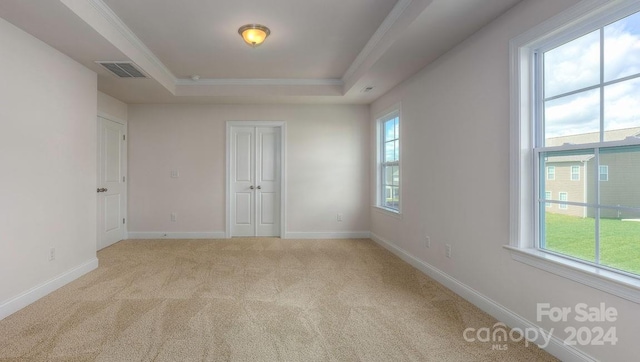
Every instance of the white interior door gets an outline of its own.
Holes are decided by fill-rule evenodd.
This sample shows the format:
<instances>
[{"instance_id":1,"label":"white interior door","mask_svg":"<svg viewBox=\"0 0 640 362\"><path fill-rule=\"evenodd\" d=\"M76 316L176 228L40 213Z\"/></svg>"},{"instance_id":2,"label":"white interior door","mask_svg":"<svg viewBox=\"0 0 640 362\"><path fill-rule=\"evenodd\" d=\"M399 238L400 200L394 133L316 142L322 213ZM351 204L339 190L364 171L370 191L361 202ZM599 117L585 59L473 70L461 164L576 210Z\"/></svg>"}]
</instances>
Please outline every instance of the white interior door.
<instances>
[{"instance_id":1,"label":"white interior door","mask_svg":"<svg viewBox=\"0 0 640 362\"><path fill-rule=\"evenodd\" d=\"M280 236L280 184L279 180L280 140L280 135L279 128L273 127L256 127L256 165L255 169L256 191L256 236Z\"/></svg>"},{"instance_id":2,"label":"white interior door","mask_svg":"<svg viewBox=\"0 0 640 362\"><path fill-rule=\"evenodd\" d=\"M230 212L231 236L280 236L280 154L281 150L280 127L273 127L234 126L230 130Z\"/></svg>"},{"instance_id":3,"label":"white interior door","mask_svg":"<svg viewBox=\"0 0 640 362\"><path fill-rule=\"evenodd\" d=\"M108 246L123 239L125 231L125 191L124 158L125 126L121 124L98 116L98 184L97 188L98 202L98 250Z\"/></svg>"},{"instance_id":4,"label":"white interior door","mask_svg":"<svg viewBox=\"0 0 640 362\"><path fill-rule=\"evenodd\" d=\"M255 172L255 127L233 127L231 133L231 163L230 167L231 177L231 214L232 236L255 236Z\"/></svg>"}]
</instances>

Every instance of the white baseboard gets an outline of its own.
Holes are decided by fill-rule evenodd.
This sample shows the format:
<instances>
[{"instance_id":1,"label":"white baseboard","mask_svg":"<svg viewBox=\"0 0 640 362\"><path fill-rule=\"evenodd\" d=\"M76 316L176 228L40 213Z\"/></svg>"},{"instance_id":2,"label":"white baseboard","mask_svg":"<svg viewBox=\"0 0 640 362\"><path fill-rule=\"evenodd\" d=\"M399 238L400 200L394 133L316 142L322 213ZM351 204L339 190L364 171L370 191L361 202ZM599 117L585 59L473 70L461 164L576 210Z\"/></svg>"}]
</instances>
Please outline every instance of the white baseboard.
<instances>
[{"instance_id":1,"label":"white baseboard","mask_svg":"<svg viewBox=\"0 0 640 362\"><path fill-rule=\"evenodd\" d=\"M283 238L286 239L349 239L370 238L371 233L367 231L355 231L351 232L286 232Z\"/></svg>"},{"instance_id":2,"label":"white baseboard","mask_svg":"<svg viewBox=\"0 0 640 362\"><path fill-rule=\"evenodd\" d=\"M225 239L226 235L224 231L217 232L128 232L128 239ZM368 238L370 237L370 232L366 231L354 231L352 232L286 232L283 238L286 239L345 239Z\"/></svg>"},{"instance_id":3,"label":"white baseboard","mask_svg":"<svg viewBox=\"0 0 640 362\"><path fill-rule=\"evenodd\" d=\"M98 259L94 257L94 258L72 269L57 276L50 280L32 288L25 292L7 301L0 305L0 320L12 314L54 291L93 270L98 267Z\"/></svg>"},{"instance_id":4,"label":"white baseboard","mask_svg":"<svg viewBox=\"0 0 640 362\"><path fill-rule=\"evenodd\" d=\"M541 329L540 327L529 321L519 315L468 286L431 265L423 261L418 259L392 243L371 232L371 239L430 277L442 284L499 321L504 323L511 328L519 328L523 330L527 328ZM582 361L597 361L596 359L572 346L567 345L560 339L553 335L551 340L545 350L557 358L565 362ZM539 340L530 342L541 344L544 342L540 336ZM548 331L544 330L545 335L548 335Z\"/></svg>"},{"instance_id":5,"label":"white baseboard","mask_svg":"<svg viewBox=\"0 0 640 362\"><path fill-rule=\"evenodd\" d=\"M128 238L131 239L226 239L225 231L221 232L128 232Z\"/></svg>"}]
</instances>

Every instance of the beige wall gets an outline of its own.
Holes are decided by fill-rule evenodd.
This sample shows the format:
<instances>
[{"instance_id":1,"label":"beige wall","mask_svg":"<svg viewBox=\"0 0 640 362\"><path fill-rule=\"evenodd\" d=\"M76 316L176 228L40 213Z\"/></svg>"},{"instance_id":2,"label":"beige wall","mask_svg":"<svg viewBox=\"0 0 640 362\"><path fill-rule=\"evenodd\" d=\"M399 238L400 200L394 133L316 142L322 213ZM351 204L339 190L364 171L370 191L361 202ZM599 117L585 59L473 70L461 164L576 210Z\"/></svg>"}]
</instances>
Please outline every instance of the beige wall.
<instances>
[{"instance_id":1,"label":"beige wall","mask_svg":"<svg viewBox=\"0 0 640 362\"><path fill-rule=\"evenodd\" d=\"M225 122L229 120L267 120L287 122L287 232L353 232L369 230L369 216L367 212L369 200L369 114L367 106L239 105L129 105L129 231L135 238L135 233L160 232L186 233L224 232L225 213ZM179 171L180 179L169 178L171 170ZM170 222L171 211L178 213L178 222ZM344 222L336 222L336 213L344 214Z\"/></svg>"},{"instance_id":2,"label":"beige wall","mask_svg":"<svg viewBox=\"0 0 640 362\"><path fill-rule=\"evenodd\" d=\"M127 104L102 92L97 92L97 107L99 114L107 117L113 120L127 121L128 113L128 108Z\"/></svg>"},{"instance_id":3,"label":"beige wall","mask_svg":"<svg viewBox=\"0 0 640 362\"><path fill-rule=\"evenodd\" d=\"M416 75L371 105L372 116L398 102L402 103L403 171L403 215L400 219L375 211L371 212L371 228L374 233L391 242L412 256L435 267L487 297L546 329L554 328L554 335L565 339L565 323L536 322L536 303L546 302L559 307L572 307L581 302L596 307L602 302L617 309L620 317L615 325L619 341L616 346L585 346L579 348L600 360L615 361L637 360L637 338L640 333L640 314L636 304L513 260L503 246L509 244L509 62L508 46L509 40L574 4L577 0L525 0ZM445 258L445 243L452 244L452 258ZM431 236L431 249L424 246L424 235Z\"/></svg>"},{"instance_id":4,"label":"beige wall","mask_svg":"<svg viewBox=\"0 0 640 362\"><path fill-rule=\"evenodd\" d=\"M56 277L67 274L77 276L73 270L96 261L96 113L97 85L96 74L0 18L0 79L0 118L3 127L0 133L0 163L2 170L0 183L0 319L15 308L65 280L51 281ZM56 260L49 261L50 248L56 248Z\"/></svg>"}]
</instances>

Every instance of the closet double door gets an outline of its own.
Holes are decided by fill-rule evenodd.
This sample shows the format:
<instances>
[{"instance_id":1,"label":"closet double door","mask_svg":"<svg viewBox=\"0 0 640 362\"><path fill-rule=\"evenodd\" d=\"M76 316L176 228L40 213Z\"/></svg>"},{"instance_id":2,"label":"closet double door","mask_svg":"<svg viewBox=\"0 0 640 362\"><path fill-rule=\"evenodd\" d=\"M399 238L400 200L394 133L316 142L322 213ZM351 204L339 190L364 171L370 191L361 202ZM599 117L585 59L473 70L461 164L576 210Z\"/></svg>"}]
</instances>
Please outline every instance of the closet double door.
<instances>
[{"instance_id":1,"label":"closet double door","mask_svg":"<svg viewBox=\"0 0 640 362\"><path fill-rule=\"evenodd\" d=\"M232 126L230 137L230 206L231 236L239 237L256 236L280 236L281 180L281 127L243 126Z\"/></svg>"}]
</instances>

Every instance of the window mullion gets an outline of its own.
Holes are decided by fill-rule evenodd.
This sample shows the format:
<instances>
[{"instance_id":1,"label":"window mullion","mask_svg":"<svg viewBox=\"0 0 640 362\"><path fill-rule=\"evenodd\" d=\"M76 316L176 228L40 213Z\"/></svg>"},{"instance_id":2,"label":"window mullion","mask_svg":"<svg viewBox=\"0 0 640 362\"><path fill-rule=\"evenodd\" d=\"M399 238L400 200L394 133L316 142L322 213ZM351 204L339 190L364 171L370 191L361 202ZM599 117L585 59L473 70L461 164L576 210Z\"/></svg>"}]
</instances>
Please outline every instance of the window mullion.
<instances>
[{"instance_id":1,"label":"window mullion","mask_svg":"<svg viewBox=\"0 0 640 362\"><path fill-rule=\"evenodd\" d=\"M594 85L567 92L552 96L548 98L544 99L545 102L567 97L573 95L600 88L602 83L599 83Z\"/></svg>"},{"instance_id":2,"label":"window mullion","mask_svg":"<svg viewBox=\"0 0 640 362\"><path fill-rule=\"evenodd\" d=\"M541 208L539 198L541 191L541 186L543 183L546 176L541 169L541 163L540 161L541 153L535 150L534 155L534 188L532 196L535 200L533 204L534 208L534 247L539 248L544 248L545 244L545 234L544 229L545 221L543 212L546 212L546 209Z\"/></svg>"},{"instance_id":3,"label":"window mullion","mask_svg":"<svg viewBox=\"0 0 640 362\"><path fill-rule=\"evenodd\" d=\"M381 120L379 123L380 131L380 150L379 154L381 167L380 168L380 173L379 178L380 186L378 191L378 195L379 199L378 205L382 206L386 197L385 193L386 191L386 186L385 177L386 173L385 154L385 121Z\"/></svg>"},{"instance_id":4,"label":"window mullion","mask_svg":"<svg viewBox=\"0 0 640 362\"><path fill-rule=\"evenodd\" d=\"M597 205L595 209L595 263L600 265L600 227L601 225L600 220L601 208L599 207L601 202L600 197L600 183L599 179L600 157L599 148L594 148L595 162L595 168L594 172L595 186L595 204Z\"/></svg>"},{"instance_id":5,"label":"window mullion","mask_svg":"<svg viewBox=\"0 0 640 362\"><path fill-rule=\"evenodd\" d=\"M601 209L599 206L601 201L600 198L600 183L599 179L600 157L599 148L594 148L595 164L594 176L595 184L595 202L598 206L595 210L595 263L600 264L601 244L600 240L601 236L600 227L601 229ZM600 89L600 143L604 142L605 126L604 114L605 110L604 89L604 63L605 59L604 48L605 47L604 26L600 30Z\"/></svg>"},{"instance_id":6,"label":"window mullion","mask_svg":"<svg viewBox=\"0 0 640 362\"><path fill-rule=\"evenodd\" d=\"M555 95L544 99L544 101L550 101L566 97L591 90L597 89L601 87L612 85L635 79L640 77L640 73L639 73L617 79L606 81L602 81L597 84L590 86Z\"/></svg>"},{"instance_id":7,"label":"window mullion","mask_svg":"<svg viewBox=\"0 0 640 362\"><path fill-rule=\"evenodd\" d=\"M534 132L534 147L545 147L544 140L545 139L544 132L544 125L545 121L544 112L544 88L543 84L544 80L544 68L543 53L538 52L535 54L534 71L535 76L534 85L534 98L533 102L534 104L532 117L534 120L535 125Z\"/></svg>"},{"instance_id":8,"label":"window mullion","mask_svg":"<svg viewBox=\"0 0 640 362\"><path fill-rule=\"evenodd\" d=\"M601 28L600 31L600 87L600 142L604 142L604 82L604 28Z\"/></svg>"},{"instance_id":9,"label":"window mullion","mask_svg":"<svg viewBox=\"0 0 640 362\"><path fill-rule=\"evenodd\" d=\"M534 208L534 247L542 249L545 247L545 216L546 208L541 208L538 200L545 177L544 172L541 168L540 154L539 150L545 146L544 141L544 64L542 52L535 52L534 65L533 73L534 77L533 102L532 117L534 124L533 130L534 136L533 142L534 148L533 168L534 180L533 184L534 188L532 197L536 200L533 204Z\"/></svg>"}]
</instances>

